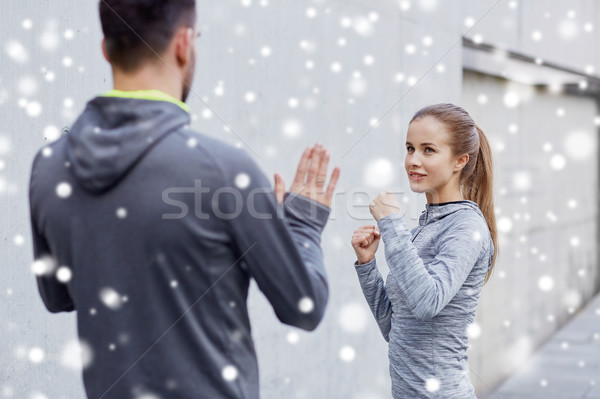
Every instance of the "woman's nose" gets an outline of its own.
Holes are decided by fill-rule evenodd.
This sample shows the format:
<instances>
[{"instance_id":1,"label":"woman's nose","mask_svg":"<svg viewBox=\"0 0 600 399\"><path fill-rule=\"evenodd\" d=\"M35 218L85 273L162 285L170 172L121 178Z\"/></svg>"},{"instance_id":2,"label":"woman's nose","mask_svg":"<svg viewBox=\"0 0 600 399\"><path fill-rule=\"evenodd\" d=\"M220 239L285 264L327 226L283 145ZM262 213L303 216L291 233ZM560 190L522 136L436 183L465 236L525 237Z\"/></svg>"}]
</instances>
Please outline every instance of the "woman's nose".
<instances>
[{"instance_id":1,"label":"woman's nose","mask_svg":"<svg viewBox=\"0 0 600 399\"><path fill-rule=\"evenodd\" d=\"M413 155L409 157L409 165L420 166L421 164L420 158L418 156L414 155Z\"/></svg>"}]
</instances>

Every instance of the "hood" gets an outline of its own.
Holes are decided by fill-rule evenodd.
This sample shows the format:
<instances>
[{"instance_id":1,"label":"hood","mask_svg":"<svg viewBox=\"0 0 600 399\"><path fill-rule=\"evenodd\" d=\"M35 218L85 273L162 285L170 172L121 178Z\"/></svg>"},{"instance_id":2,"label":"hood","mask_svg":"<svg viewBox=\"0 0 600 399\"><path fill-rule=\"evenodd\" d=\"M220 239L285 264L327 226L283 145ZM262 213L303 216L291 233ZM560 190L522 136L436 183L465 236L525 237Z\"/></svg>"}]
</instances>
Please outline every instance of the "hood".
<instances>
[{"instance_id":1,"label":"hood","mask_svg":"<svg viewBox=\"0 0 600 399\"><path fill-rule=\"evenodd\" d=\"M448 202L436 204L426 204L426 208L419 217L419 225L423 226L423 225L434 222L462 209L472 209L480 215L485 222L485 218L475 201L466 200L458 201Z\"/></svg>"},{"instance_id":2,"label":"hood","mask_svg":"<svg viewBox=\"0 0 600 399\"><path fill-rule=\"evenodd\" d=\"M149 151L156 144L168 134L190 123L189 113L175 100L171 102L166 94L162 94L162 100L155 96L156 99L148 99L116 97L114 93L126 93L113 91L113 96L101 96L89 101L84 111L76 121L67 136L67 157L71 165L71 170L82 187L88 191L98 193L108 190L119 182Z\"/></svg>"}]
</instances>

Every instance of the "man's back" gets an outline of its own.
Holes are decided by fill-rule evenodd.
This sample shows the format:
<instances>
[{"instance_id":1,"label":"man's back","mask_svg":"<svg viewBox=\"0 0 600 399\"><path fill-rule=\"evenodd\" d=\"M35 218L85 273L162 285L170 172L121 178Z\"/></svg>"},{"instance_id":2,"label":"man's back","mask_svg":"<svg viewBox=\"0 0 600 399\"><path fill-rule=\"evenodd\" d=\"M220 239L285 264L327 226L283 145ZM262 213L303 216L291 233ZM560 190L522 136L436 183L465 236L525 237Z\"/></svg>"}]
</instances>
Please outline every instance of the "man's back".
<instances>
[{"instance_id":1,"label":"man's back","mask_svg":"<svg viewBox=\"0 0 600 399\"><path fill-rule=\"evenodd\" d=\"M328 294L319 236L328 218L329 208L299 196L288 196L285 206L279 208L266 178L244 152L188 129L189 114L170 102L122 98L99 97L91 101L69 134L39 153L34 162L30 191L32 225L36 258L49 254L58 267L38 276L40 292L48 309L52 312L77 310L79 336L90 361L84 371L84 381L89 398L163 397L176 398L258 398L258 371L246 305L250 277L255 279L282 322L312 331L322 318Z\"/></svg>"}]
</instances>

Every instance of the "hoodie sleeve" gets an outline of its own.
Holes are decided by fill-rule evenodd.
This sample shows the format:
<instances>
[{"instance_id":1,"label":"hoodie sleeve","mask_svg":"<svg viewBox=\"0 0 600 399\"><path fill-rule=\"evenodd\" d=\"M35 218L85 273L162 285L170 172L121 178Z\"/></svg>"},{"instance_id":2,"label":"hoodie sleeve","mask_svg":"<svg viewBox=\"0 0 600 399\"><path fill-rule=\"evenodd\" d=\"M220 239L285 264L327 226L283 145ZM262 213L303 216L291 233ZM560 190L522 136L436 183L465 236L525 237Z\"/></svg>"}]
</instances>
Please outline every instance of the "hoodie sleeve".
<instances>
[{"instance_id":1,"label":"hoodie sleeve","mask_svg":"<svg viewBox=\"0 0 600 399\"><path fill-rule=\"evenodd\" d=\"M426 267L411 239L411 235L400 214L393 214L379 220L378 224L385 244L385 254L392 276L400 287L400 292L416 319L425 320L435 317L454 297L466 280L469 274L484 250L484 234L482 222L472 217L466 217L458 218L451 228L439 238L438 252L434 259Z\"/></svg>"},{"instance_id":2,"label":"hoodie sleeve","mask_svg":"<svg viewBox=\"0 0 600 399\"><path fill-rule=\"evenodd\" d=\"M320 242L322 232L328 220L331 209L300 195L286 194L283 206L278 204L269 182L252 159L243 152L236 155L237 162L225 172L226 181L224 185L234 188L234 195L221 196L220 206L234 216L227 221L236 247L249 271L272 306L280 322L307 330L314 330L322 319L328 299L328 285ZM240 178L244 183L240 189Z\"/></svg>"},{"instance_id":3,"label":"hoodie sleeve","mask_svg":"<svg viewBox=\"0 0 600 399\"><path fill-rule=\"evenodd\" d=\"M75 310L74 304L67 289L66 285L58 281L54 272L48 274L44 274L36 276L37 283L39 292L45 306L51 313L66 312ZM30 213L30 218L34 257L34 261L52 255L46 239L38 228L36 217L36 211L34 205L33 195L35 182L35 170L39 152L32 167L29 191Z\"/></svg>"},{"instance_id":4,"label":"hoodie sleeve","mask_svg":"<svg viewBox=\"0 0 600 399\"><path fill-rule=\"evenodd\" d=\"M378 269L375 257L371 262L360 265L356 261L354 264L364 296L373 314L381 332L385 340L389 342L389 334L391 327L391 322L393 310L391 302L388 297L383 279Z\"/></svg>"}]
</instances>

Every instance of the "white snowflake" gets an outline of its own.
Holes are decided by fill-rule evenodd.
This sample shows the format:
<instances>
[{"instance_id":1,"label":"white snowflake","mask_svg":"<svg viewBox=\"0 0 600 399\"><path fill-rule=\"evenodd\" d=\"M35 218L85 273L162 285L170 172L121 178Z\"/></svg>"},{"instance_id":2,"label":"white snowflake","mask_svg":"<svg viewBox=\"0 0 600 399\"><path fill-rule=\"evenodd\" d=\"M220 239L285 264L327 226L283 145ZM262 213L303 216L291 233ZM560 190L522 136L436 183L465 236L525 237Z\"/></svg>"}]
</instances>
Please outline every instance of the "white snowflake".
<instances>
[{"instance_id":1,"label":"white snowflake","mask_svg":"<svg viewBox=\"0 0 600 399\"><path fill-rule=\"evenodd\" d=\"M384 188L391 185L395 176L393 164L387 158L378 158L366 163L363 174L363 180L366 186L377 188Z\"/></svg>"},{"instance_id":2,"label":"white snowflake","mask_svg":"<svg viewBox=\"0 0 600 399\"><path fill-rule=\"evenodd\" d=\"M66 182L62 182L57 185L56 190L56 194L61 198L68 198L72 193L72 188L70 184Z\"/></svg>"},{"instance_id":3,"label":"white snowflake","mask_svg":"<svg viewBox=\"0 0 600 399\"><path fill-rule=\"evenodd\" d=\"M563 170L566 165L566 159L563 155L559 154L556 154L551 157L550 161L550 165L552 169L557 170Z\"/></svg>"},{"instance_id":4,"label":"white snowflake","mask_svg":"<svg viewBox=\"0 0 600 399\"><path fill-rule=\"evenodd\" d=\"M116 211L116 216L121 219L123 219L127 217L127 209L123 207L119 207Z\"/></svg>"},{"instance_id":5,"label":"white snowflake","mask_svg":"<svg viewBox=\"0 0 600 399\"><path fill-rule=\"evenodd\" d=\"M101 301L109 308L113 310L117 310L121 308L122 304L122 300L120 296L117 291L112 288L107 287L100 290L99 294Z\"/></svg>"},{"instance_id":6,"label":"white snowflake","mask_svg":"<svg viewBox=\"0 0 600 399\"><path fill-rule=\"evenodd\" d=\"M49 125L44 129L43 134L44 138L49 142L51 142L55 141L60 138L61 132L59 128L53 125Z\"/></svg>"},{"instance_id":7,"label":"white snowflake","mask_svg":"<svg viewBox=\"0 0 600 399\"><path fill-rule=\"evenodd\" d=\"M60 38L55 28L50 26L42 35L40 38L40 44L43 49L49 51L55 50L59 46L60 42Z\"/></svg>"},{"instance_id":8,"label":"white snowflake","mask_svg":"<svg viewBox=\"0 0 600 399\"><path fill-rule=\"evenodd\" d=\"M578 36L579 32L579 27L576 22L571 19L560 21L559 26L559 35L564 39L570 40Z\"/></svg>"},{"instance_id":9,"label":"white snowflake","mask_svg":"<svg viewBox=\"0 0 600 399\"><path fill-rule=\"evenodd\" d=\"M25 239L21 234L17 234L16 236L15 234L13 241L15 245L20 246L24 244L25 240Z\"/></svg>"},{"instance_id":10,"label":"white snowflake","mask_svg":"<svg viewBox=\"0 0 600 399\"><path fill-rule=\"evenodd\" d=\"M429 392L437 392L440 388L440 381L436 378L430 378L426 380L425 385L425 389Z\"/></svg>"},{"instance_id":11,"label":"white snowflake","mask_svg":"<svg viewBox=\"0 0 600 399\"><path fill-rule=\"evenodd\" d=\"M34 117L34 118L39 116L40 115L42 111L42 107L40 103L35 101L31 101L26 104L26 111L29 116Z\"/></svg>"},{"instance_id":12,"label":"white snowflake","mask_svg":"<svg viewBox=\"0 0 600 399\"><path fill-rule=\"evenodd\" d=\"M314 307L314 303L312 299L308 297L304 297L302 298L301 298L298 304L299 310L303 313L310 313L313 311Z\"/></svg>"},{"instance_id":13,"label":"white snowflake","mask_svg":"<svg viewBox=\"0 0 600 399\"><path fill-rule=\"evenodd\" d=\"M362 16L360 16L355 18L352 24L353 28L354 28L355 32L361 36L369 36L373 34L374 28L372 22L368 19Z\"/></svg>"},{"instance_id":14,"label":"white snowflake","mask_svg":"<svg viewBox=\"0 0 600 399\"><path fill-rule=\"evenodd\" d=\"M196 146L197 145L197 141L196 139L192 137L187 140L187 145L192 148Z\"/></svg>"},{"instance_id":15,"label":"white snowflake","mask_svg":"<svg viewBox=\"0 0 600 399\"><path fill-rule=\"evenodd\" d=\"M256 94L250 91L245 94L245 100L249 103L253 103L256 99Z\"/></svg>"},{"instance_id":16,"label":"white snowflake","mask_svg":"<svg viewBox=\"0 0 600 399\"><path fill-rule=\"evenodd\" d=\"M251 181L251 180L249 175L245 173L240 173L236 175L235 180L235 185L240 189L245 189L250 185Z\"/></svg>"},{"instance_id":17,"label":"white snowflake","mask_svg":"<svg viewBox=\"0 0 600 399\"><path fill-rule=\"evenodd\" d=\"M19 79L17 84L18 90L21 94L26 96L30 96L36 93L38 88L38 84L35 78L30 76L26 76Z\"/></svg>"},{"instance_id":18,"label":"white snowflake","mask_svg":"<svg viewBox=\"0 0 600 399\"><path fill-rule=\"evenodd\" d=\"M344 331L355 334L363 332L369 322L370 314L366 312L363 304L353 303L345 304L340 311L338 320L341 327Z\"/></svg>"},{"instance_id":19,"label":"white snowflake","mask_svg":"<svg viewBox=\"0 0 600 399\"><path fill-rule=\"evenodd\" d=\"M306 16L311 19L316 17L317 13L316 9L312 7L311 7L306 10Z\"/></svg>"},{"instance_id":20,"label":"white snowflake","mask_svg":"<svg viewBox=\"0 0 600 399\"><path fill-rule=\"evenodd\" d=\"M44 275L51 274L56 268L56 261L53 257L49 256L42 256L34 261L32 265L31 269L34 274L39 276Z\"/></svg>"},{"instance_id":21,"label":"white snowflake","mask_svg":"<svg viewBox=\"0 0 600 399\"><path fill-rule=\"evenodd\" d=\"M476 339L481 335L481 331L482 331L481 327L478 323L474 322L467 327L467 334L470 339Z\"/></svg>"},{"instance_id":22,"label":"white snowflake","mask_svg":"<svg viewBox=\"0 0 600 399\"><path fill-rule=\"evenodd\" d=\"M238 372L237 368L231 365L228 365L222 369L222 377L225 381L229 381L229 382L233 381L237 378L238 374Z\"/></svg>"},{"instance_id":23,"label":"white snowflake","mask_svg":"<svg viewBox=\"0 0 600 399\"><path fill-rule=\"evenodd\" d=\"M68 283L72 278L72 273L71 269L67 266L63 266L59 267L56 273L57 280L63 283Z\"/></svg>"},{"instance_id":24,"label":"white snowflake","mask_svg":"<svg viewBox=\"0 0 600 399\"><path fill-rule=\"evenodd\" d=\"M302 128L301 127L300 122L294 119L291 119L284 122L282 128L284 135L290 138L294 138L298 136L301 132Z\"/></svg>"},{"instance_id":25,"label":"white snowflake","mask_svg":"<svg viewBox=\"0 0 600 399\"><path fill-rule=\"evenodd\" d=\"M353 361L356 355L355 349L350 346L345 346L340 349L340 354L339 352L340 359L346 362L350 362Z\"/></svg>"},{"instance_id":26,"label":"white snowflake","mask_svg":"<svg viewBox=\"0 0 600 399\"><path fill-rule=\"evenodd\" d=\"M271 48L267 46L263 46L260 51L262 56L264 57L268 57L270 56L272 52Z\"/></svg>"},{"instance_id":27,"label":"white snowflake","mask_svg":"<svg viewBox=\"0 0 600 399\"><path fill-rule=\"evenodd\" d=\"M292 331L287 334L287 341L291 344L296 344L299 340L300 338L298 333L294 331Z\"/></svg>"},{"instance_id":28,"label":"white snowflake","mask_svg":"<svg viewBox=\"0 0 600 399\"><path fill-rule=\"evenodd\" d=\"M543 275L545 276L540 277L538 281L538 286L540 290L545 291L550 291L553 289L554 285L554 281L552 277L547 275Z\"/></svg>"},{"instance_id":29,"label":"white snowflake","mask_svg":"<svg viewBox=\"0 0 600 399\"><path fill-rule=\"evenodd\" d=\"M28 61L29 57L28 51L25 48L21 43L15 40L11 40L7 42L5 49L7 55L11 58L18 63L24 63Z\"/></svg>"},{"instance_id":30,"label":"white snowflake","mask_svg":"<svg viewBox=\"0 0 600 399\"><path fill-rule=\"evenodd\" d=\"M28 355L28 359L33 363L40 363L44 360L45 356L45 355L44 351L40 348L38 347L34 347L29 350Z\"/></svg>"}]
</instances>

